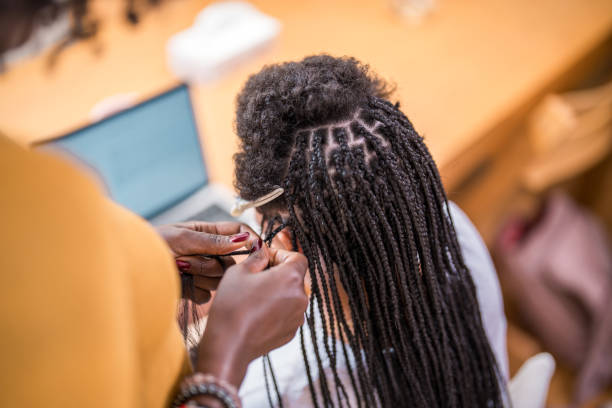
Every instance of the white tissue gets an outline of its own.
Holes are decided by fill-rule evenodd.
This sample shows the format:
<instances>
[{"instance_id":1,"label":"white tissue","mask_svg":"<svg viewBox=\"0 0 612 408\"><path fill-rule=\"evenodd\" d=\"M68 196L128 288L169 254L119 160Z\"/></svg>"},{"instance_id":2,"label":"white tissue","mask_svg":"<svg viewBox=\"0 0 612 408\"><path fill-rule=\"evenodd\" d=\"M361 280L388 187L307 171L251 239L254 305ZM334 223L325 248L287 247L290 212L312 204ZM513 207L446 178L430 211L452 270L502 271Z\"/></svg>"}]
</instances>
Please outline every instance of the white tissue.
<instances>
[{"instance_id":1,"label":"white tissue","mask_svg":"<svg viewBox=\"0 0 612 408\"><path fill-rule=\"evenodd\" d=\"M170 38L167 45L167 55L169 67L176 76L187 82L202 82L214 79L233 67L237 63L251 55L268 44L279 34L281 26L277 20L260 12L253 6L247 3L239 1L226 1L212 4L201 11L197 16L192 26Z\"/></svg>"}]
</instances>

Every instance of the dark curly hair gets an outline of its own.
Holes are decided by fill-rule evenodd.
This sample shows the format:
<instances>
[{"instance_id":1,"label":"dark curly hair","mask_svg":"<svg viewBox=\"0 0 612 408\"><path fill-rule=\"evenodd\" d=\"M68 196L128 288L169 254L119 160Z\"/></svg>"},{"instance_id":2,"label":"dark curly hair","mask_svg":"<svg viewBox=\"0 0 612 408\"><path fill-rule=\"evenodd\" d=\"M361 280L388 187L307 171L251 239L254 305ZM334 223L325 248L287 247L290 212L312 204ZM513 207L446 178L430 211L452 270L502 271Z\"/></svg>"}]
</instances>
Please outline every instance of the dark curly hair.
<instances>
[{"instance_id":1,"label":"dark curly hair","mask_svg":"<svg viewBox=\"0 0 612 408\"><path fill-rule=\"evenodd\" d=\"M20 45L27 41L34 31L40 26L44 26L53 22L62 14L67 12L71 14L72 26L66 38L56 46L49 58L49 65L53 65L61 51L74 42L94 36L98 30L99 22L89 16L89 0L0 0L0 54ZM126 19L133 24L138 24L139 16L137 9L136 0L126 0ZM146 4L155 5L159 4L161 0L146 0ZM3 57L0 55L0 69Z\"/></svg>"},{"instance_id":2,"label":"dark curly hair","mask_svg":"<svg viewBox=\"0 0 612 408\"><path fill-rule=\"evenodd\" d=\"M301 248L308 259L312 283L311 307L306 319L315 356L306 355L304 330L300 330L302 348L314 406L347 406L351 391L358 406L467 407L502 407L504 397L498 368L483 328L473 282L462 257L438 171L424 142L398 107L387 100L391 89L365 66L354 59L318 55L298 61L268 66L249 78L237 99L236 126L241 145L236 156L236 186L242 198L252 200L282 185L286 193L259 209L269 230L287 225L292 236L294 249ZM346 361L355 361L349 369L350 384L343 384L336 370L337 352L343 352ZM328 355L334 381L323 375L322 351ZM314 362L320 372L316 388L309 368ZM349 311L344 311L341 296L346 293ZM323 330L317 333L315 320L321 321ZM341 350L334 343L340 338Z\"/></svg>"},{"instance_id":3,"label":"dark curly hair","mask_svg":"<svg viewBox=\"0 0 612 408\"><path fill-rule=\"evenodd\" d=\"M360 64L353 58L340 59L325 55L305 58L301 61L268 66L249 78L237 99L236 129L241 141L241 152L235 155L236 174L235 185L243 199L254 199L270 191L281 182L288 167L277 165L287 160L294 145L297 130L339 121L347 118L371 96L386 97L392 92L385 82L369 72L368 67ZM283 196L271 204L277 208L285 208L285 200Z\"/></svg>"}]
</instances>

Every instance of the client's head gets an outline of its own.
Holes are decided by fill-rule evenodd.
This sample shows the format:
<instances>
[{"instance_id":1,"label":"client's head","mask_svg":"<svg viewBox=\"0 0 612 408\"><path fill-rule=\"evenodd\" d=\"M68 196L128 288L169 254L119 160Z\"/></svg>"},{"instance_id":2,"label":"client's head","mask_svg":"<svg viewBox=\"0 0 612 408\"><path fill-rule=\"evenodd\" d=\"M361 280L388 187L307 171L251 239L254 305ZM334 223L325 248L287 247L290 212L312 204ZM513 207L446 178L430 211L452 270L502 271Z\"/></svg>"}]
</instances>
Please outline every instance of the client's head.
<instances>
[{"instance_id":1,"label":"client's head","mask_svg":"<svg viewBox=\"0 0 612 408\"><path fill-rule=\"evenodd\" d=\"M323 54L300 61L268 66L249 78L237 101L237 131L241 144L236 157L236 186L243 199L253 200L281 186L285 194L258 209L270 229L280 224L287 225L293 247L301 249L308 259L312 284L310 313L307 319L315 347L313 356L304 355L309 379L312 365L320 369L327 353L334 374L331 381L320 375L318 387L311 383L312 398L325 406L353 392L362 406L467 407L502 407L502 399L495 360L483 330L473 282L463 261L435 163L407 117L387 99L390 89L364 65L351 58L335 58ZM340 352L352 362L348 385L341 382L335 368ZM340 338L342 347L337 350L333 338Z\"/></svg>"}]
</instances>

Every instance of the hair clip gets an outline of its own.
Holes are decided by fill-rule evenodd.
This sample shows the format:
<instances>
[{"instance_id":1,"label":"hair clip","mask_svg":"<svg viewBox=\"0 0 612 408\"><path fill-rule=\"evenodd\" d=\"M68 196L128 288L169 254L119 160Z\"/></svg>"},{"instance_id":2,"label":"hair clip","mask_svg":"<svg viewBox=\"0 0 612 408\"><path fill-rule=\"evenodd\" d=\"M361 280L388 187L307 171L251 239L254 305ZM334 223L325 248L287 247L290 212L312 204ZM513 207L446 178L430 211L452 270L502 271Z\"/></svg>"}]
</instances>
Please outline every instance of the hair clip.
<instances>
[{"instance_id":1,"label":"hair clip","mask_svg":"<svg viewBox=\"0 0 612 408\"><path fill-rule=\"evenodd\" d=\"M284 193L284 189L276 185L274 190L256 199L251 201L247 201L240 198L237 198L231 210L231 215L237 217L241 215L246 210L250 208L255 208L261 206L270 202L280 196Z\"/></svg>"}]
</instances>

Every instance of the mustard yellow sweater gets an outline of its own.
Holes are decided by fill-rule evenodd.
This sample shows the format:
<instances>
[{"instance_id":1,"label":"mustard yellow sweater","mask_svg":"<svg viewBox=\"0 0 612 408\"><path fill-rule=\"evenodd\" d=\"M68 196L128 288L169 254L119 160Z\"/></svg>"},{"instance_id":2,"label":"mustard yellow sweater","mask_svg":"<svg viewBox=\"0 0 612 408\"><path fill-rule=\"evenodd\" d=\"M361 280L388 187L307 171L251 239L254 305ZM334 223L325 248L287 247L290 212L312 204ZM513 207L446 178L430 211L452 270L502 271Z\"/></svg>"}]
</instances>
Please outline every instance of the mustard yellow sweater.
<instances>
[{"instance_id":1,"label":"mustard yellow sweater","mask_svg":"<svg viewBox=\"0 0 612 408\"><path fill-rule=\"evenodd\" d=\"M179 291L176 270L168 250L163 242L145 221L109 201L88 177L61 160L22 148L0 135L0 407L105 407L122 408L167 406L181 377L190 369L175 318L176 307Z\"/></svg>"}]
</instances>

